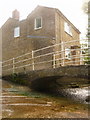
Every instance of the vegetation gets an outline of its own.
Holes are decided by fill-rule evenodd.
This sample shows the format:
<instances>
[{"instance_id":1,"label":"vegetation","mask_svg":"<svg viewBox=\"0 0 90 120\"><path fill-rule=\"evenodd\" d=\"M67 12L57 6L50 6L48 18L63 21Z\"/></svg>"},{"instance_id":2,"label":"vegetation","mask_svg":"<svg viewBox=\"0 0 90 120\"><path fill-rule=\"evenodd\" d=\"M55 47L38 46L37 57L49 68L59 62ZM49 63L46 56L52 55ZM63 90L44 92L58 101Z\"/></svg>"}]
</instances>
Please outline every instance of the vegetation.
<instances>
[{"instance_id":1,"label":"vegetation","mask_svg":"<svg viewBox=\"0 0 90 120\"><path fill-rule=\"evenodd\" d=\"M84 64L90 64L90 52L89 47L90 47L88 43L88 41L86 44L82 44L83 47L81 48L83 48L82 53L85 57L84 58ZM88 45L87 46L87 44L88 44Z\"/></svg>"},{"instance_id":2,"label":"vegetation","mask_svg":"<svg viewBox=\"0 0 90 120\"><path fill-rule=\"evenodd\" d=\"M89 52L90 47L89 49L90 45L89 46L90 42L90 0L86 0L83 5L82 7L85 14L86 13L88 16L88 26L87 33L86 37L88 38L88 44L87 48L89 48L84 50L84 54L86 54L86 57L84 57L84 63L86 64L90 64L90 50Z\"/></svg>"},{"instance_id":3,"label":"vegetation","mask_svg":"<svg viewBox=\"0 0 90 120\"><path fill-rule=\"evenodd\" d=\"M88 56L84 58L84 63L86 64L90 64L90 55L88 55Z\"/></svg>"},{"instance_id":4,"label":"vegetation","mask_svg":"<svg viewBox=\"0 0 90 120\"><path fill-rule=\"evenodd\" d=\"M84 2L82 8L84 12L84 13L88 14L88 3L90 0L84 0Z\"/></svg>"}]
</instances>

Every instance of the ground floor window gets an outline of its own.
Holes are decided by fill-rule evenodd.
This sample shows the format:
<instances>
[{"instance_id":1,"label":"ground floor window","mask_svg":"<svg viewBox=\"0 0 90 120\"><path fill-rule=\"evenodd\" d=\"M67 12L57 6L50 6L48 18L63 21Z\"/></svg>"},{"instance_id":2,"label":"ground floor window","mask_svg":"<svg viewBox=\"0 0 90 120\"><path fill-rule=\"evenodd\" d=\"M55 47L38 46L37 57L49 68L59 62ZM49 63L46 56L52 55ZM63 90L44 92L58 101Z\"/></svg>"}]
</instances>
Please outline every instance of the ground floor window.
<instances>
[{"instance_id":1,"label":"ground floor window","mask_svg":"<svg viewBox=\"0 0 90 120\"><path fill-rule=\"evenodd\" d=\"M65 48L65 59L71 59L71 49L69 48Z\"/></svg>"}]
</instances>

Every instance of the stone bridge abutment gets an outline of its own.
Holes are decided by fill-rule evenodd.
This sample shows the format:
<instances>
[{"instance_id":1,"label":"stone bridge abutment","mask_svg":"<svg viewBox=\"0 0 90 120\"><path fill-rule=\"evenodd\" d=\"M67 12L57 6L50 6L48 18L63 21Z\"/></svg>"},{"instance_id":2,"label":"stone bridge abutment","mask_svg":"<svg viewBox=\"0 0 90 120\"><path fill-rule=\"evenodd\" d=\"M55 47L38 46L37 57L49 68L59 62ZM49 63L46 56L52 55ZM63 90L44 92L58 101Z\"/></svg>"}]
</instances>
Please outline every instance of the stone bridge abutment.
<instances>
[{"instance_id":1,"label":"stone bridge abutment","mask_svg":"<svg viewBox=\"0 0 90 120\"><path fill-rule=\"evenodd\" d=\"M89 74L90 69L90 65L79 65L77 66L67 66L51 69L38 70L34 71L29 71L24 73L24 72L22 73L9 75L7 76L3 76L4 81L5 80L8 80L21 84L27 85L34 89L41 90L47 89L47 91L49 87L50 88L52 89L58 87L56 86L65 87L77 87L75 86L79 87L80 85L85 86L83 85L88 85L90 82L90 72Z\"/></svg>"}]
</instances>

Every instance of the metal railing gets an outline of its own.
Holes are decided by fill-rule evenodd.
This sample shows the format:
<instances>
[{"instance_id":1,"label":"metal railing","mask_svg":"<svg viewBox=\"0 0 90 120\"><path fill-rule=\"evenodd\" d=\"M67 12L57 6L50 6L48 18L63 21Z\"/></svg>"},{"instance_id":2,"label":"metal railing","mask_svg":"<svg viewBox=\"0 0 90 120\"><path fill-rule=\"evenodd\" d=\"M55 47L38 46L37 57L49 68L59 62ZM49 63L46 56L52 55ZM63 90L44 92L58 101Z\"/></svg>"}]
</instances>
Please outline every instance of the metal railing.
<instances>
[{"instance_id":1,"label":"metal railing","mask_svg":"<svg viewBox=\"0 0 90 120\"><path fill-rule=\"evenodd\" d=\"M86 51L90 49L89 47L87 48L81 48L80 45L80 41L78 40L71 40L73 41L63 42L49 46L35 50L29 52L11 59L7 60L2 62L2 70L3 74L8 74L22 72L24 71L25 72L29 70L36 70L43 69L54 68L62 66L71 65L81 65L87 63L89 58L90 58L89 54L87 52L84 54L82 54L83 49L85 51ZM24 57L27 56L27 58ZM68 47L68 51L67 49ZM88 59L85 59L86 58Z\"/></svg>"}]
</instances>

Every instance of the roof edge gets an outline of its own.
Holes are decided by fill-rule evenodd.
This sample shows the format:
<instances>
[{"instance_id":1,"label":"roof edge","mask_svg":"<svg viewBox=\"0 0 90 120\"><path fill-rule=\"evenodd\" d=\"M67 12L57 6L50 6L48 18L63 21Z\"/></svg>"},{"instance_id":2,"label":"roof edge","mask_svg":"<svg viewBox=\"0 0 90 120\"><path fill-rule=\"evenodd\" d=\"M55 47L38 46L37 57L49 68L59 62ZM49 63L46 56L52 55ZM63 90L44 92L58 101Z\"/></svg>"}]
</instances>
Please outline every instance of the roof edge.
<instances>
[{"instance_id":1,"label":"roof edge","mask_svg":"<svg viewBox=\"0 0 90 120\"><path fill-rule=\"evenodd\" d=\"M57 12L61 15L62 15L63 18L68 21L79 34L81 33L75 26L71 21L70 23L70 21L60 10L56 8L55 11L56 9L56 13Z\"/></svg>"},{"instance_id":2,"label":"roof edge","mask_svg":"<svg viewBox=\"0 0 90 120\"><path fill-rule=\"evenodd\" d=\"M52 9L59 13L64 19L65 20L67 20L73 27L79 34L82 33L78 30L80 29L77 29L73 23L71 22L70 21L60 10L56 8L50 7L40 5L36 5L38 6L26 17L28 18L34 11L36 9L40 7L45 8Z\"/></svg>"}]
</instances>

